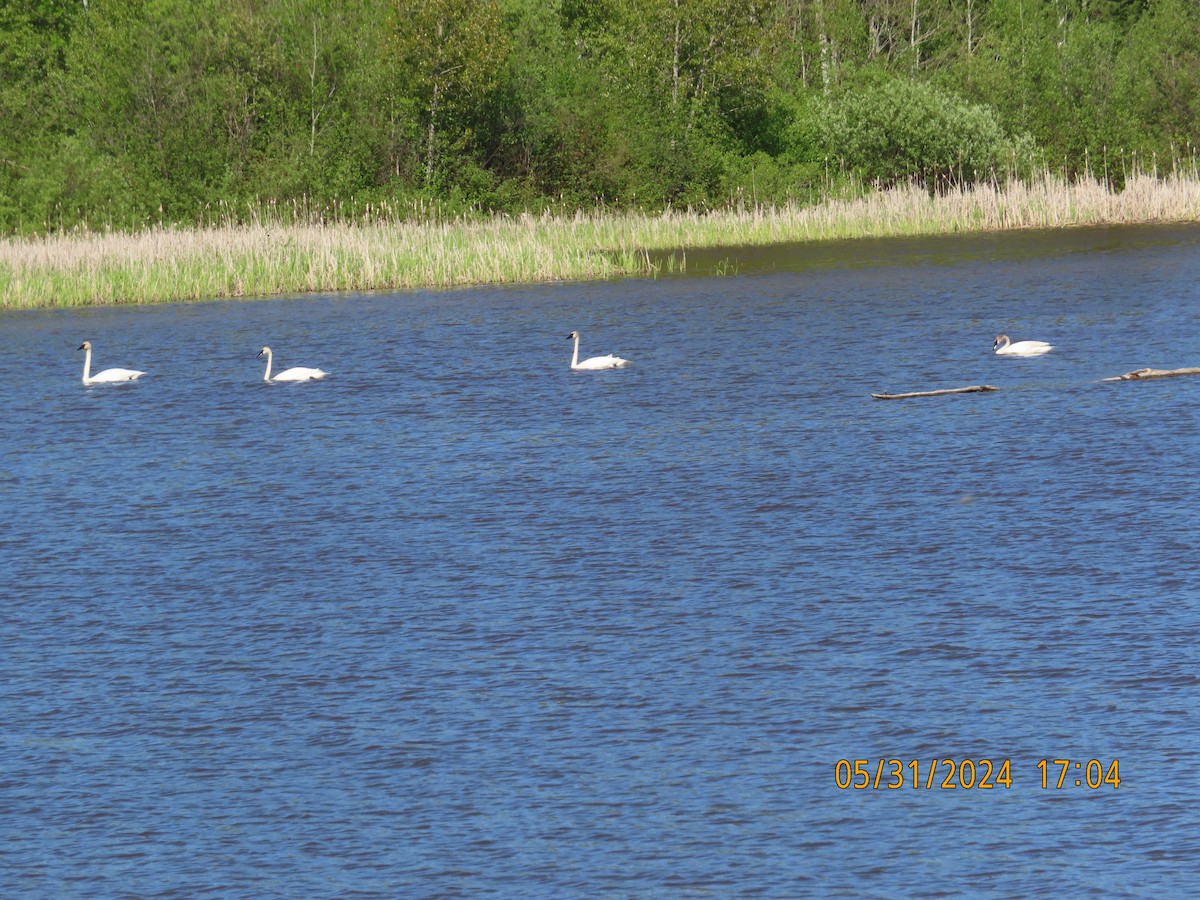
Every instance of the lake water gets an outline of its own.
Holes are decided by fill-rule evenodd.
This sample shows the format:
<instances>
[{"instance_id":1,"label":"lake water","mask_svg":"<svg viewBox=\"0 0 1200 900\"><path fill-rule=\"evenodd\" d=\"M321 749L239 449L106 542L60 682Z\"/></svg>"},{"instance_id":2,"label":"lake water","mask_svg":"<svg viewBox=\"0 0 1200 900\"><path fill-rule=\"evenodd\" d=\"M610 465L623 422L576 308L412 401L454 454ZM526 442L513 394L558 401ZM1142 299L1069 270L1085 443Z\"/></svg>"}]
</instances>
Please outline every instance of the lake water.
<instances>
[{"instance_id":1,"label":"lake water","mask_svg":"<svg viewBox=\"0 0 1200 900\"><path fill-rule=\"evenodd\" d=\"M609 897L1190 896L1196 876L1200 581L1200 377L1103 384L1132 368L1200 366L1200 226L891 241L689 255L690 276L652 280L0 314L0 811L0 895L26 897ZM264 385L256 351L269 342L279 366L320 366L333 374L318 384ZM615 352L635 362L625 371L570 373L568 331L581 330L584 355ZM82 386L82 340L95 344L94 368L133 367L150 373L134 385ZM1000 359L990 351L997 332L1057 346L1042 359ZM998 392L880 402L869 394L986 384Z\"/></svg>"}]
</instances>

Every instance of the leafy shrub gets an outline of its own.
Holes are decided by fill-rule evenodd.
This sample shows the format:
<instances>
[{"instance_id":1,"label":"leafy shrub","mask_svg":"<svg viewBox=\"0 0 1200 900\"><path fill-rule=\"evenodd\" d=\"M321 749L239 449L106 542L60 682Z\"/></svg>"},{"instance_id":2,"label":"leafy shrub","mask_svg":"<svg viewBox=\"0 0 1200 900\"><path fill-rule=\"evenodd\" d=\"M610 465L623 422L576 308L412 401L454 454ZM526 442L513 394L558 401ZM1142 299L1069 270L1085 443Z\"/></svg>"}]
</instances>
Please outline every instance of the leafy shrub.
<instances>
[{"instance_id":1,"label":"leafy shrub","mask_svg":"<svg viewBox=\"0 0 1200 900\"><path fill-rule=\"evenodd\" d=\"M1009 162L1011 147L991 108L969 103L926 84L905 80L886 80L821 103L816 116L817 138L827 153L868 180L886 185L915 180L931 185L943 181L970 183L991 177Z\"/></svg>"}]
</instances>

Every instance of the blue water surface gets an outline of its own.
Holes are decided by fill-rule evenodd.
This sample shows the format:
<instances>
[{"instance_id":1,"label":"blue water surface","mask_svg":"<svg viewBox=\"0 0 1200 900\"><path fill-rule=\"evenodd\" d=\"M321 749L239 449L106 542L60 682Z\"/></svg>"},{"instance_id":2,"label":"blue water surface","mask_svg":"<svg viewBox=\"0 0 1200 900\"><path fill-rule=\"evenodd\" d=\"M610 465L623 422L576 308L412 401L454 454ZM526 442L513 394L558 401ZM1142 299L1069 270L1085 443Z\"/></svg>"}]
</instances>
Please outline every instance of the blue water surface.
<instances>
[{"instance_id":1,"label":"blue water surface","mask_svg":"<svg viewBox=\"0 0 1200 900\"><path fill-rule=\"evenodd\" d=\"M699 275L643 280L0 314L0 832L0 895L40 897L607 897L1190 896L1200 844L1197 788L1200 377L1109 384L1101 379L1143 367L1200 366L1200 228L1152 227L722 251L724 278ZM1007 763L1011 785L948 787L942 760ZM265 385L256 352L272 345L278 366L320 366L333 374L314 384ZM136 384L83 387L80 341L94 342L95 364L147 370ZM567 332L581 330L585 355L615 352L634 361L628 370L571 373ZM883 761L899 760L905 786L839 787L857 759L873 780ZM997 332L1056 345L1039 359L996 358L990 347ZM870 394L977 385L997 392L881 402Z\"/></svg>"}]
</instances>

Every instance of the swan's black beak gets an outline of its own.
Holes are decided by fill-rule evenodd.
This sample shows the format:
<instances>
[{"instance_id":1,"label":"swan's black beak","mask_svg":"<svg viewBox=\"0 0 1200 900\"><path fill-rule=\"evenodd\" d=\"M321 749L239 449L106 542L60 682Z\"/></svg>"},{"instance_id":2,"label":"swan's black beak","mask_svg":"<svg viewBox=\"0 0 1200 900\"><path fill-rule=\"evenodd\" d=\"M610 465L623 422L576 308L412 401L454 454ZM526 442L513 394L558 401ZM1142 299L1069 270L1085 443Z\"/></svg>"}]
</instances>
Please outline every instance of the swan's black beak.
<instances>
[{"instance_id":1,"label":"swan's black beak","mask_svg":"<svg viewBox=\"0 0 1200 900\"><path fill-rule=\"evenodd\" d=\"M77 352L80 350L84 350L86 345L82 344L77 348Z\"/></svg>"}]
</instances>

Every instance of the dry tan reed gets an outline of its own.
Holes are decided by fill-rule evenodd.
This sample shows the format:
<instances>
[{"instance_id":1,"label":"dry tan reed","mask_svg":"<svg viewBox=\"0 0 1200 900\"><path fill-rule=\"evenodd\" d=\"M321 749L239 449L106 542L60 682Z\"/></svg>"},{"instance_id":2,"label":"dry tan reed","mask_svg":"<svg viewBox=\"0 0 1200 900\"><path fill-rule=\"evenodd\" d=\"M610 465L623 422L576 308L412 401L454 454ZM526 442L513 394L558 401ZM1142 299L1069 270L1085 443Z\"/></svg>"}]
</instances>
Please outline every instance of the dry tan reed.
<instances>
[{"instance_id":1,"label":"dry tan reed","mask_svg":"<svg viewBox=\"0 0 1200 900\"><path fill-rule=\"evenodd\" d=\"M414 224L378 216L351 224L282 225L263 222L196 229L161 227L134 234L84 233L0 241L0 304L12 308L194 300L307 292L599 279L628 274L654 274L655 257L672 250L841 239L1107 224L1200 221L1200 177L1171 174L1164 178L1136 175L1120 193L1093 179L1070 182L1048 175L1036 182L962 188L933 196L921 187L892 189L806 207L759 208L701 214L578 214L572 217L499 216L484 220Z\"/></svg>"}]
</instances>

